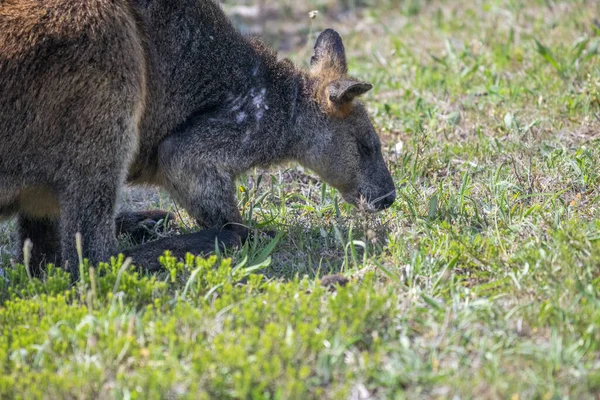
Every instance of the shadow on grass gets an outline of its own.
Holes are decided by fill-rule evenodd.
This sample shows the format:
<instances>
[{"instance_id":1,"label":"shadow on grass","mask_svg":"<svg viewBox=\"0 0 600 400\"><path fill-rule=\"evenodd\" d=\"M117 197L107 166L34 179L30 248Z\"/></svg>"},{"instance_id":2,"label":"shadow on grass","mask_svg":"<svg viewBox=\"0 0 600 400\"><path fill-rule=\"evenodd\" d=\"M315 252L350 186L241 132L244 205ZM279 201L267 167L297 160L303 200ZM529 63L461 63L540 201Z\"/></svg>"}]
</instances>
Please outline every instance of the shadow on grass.
<instances>
[{"instance_id":1,"label":"shadow on grass","mask_svg":"<svg viewBox=\"0 0 600 400\"><path fill-rule=\"evenodd\" d=\"M231 258L233 265L243 264L268 278L288 280L300 277L318 278L332 274L346 274L368 264L370 258L379 256L386 248L388 236L391 230L388 222L382 222L381 214L363 214L357 211L352 212L351 217L343 217L336 213L321 210L301 213L291 213L283 224L281 220L255 224L258 228L251 228L251 235L242 243L232 232L202 231L196 227L175 223L175 215L170 212L156 210L150 211L121 212L117 218L117 234L119 238L119 253L133 257L133 265L141 266L138 270L148 275L165 273L165 269L158 260L167 249L180 260L184 260L187 252L197 255L210 255L216 253L221 258ZM0 260L0 272L23 260L12 260L7 256ZM221 239L217 248L217 236Z\"/></svg>"},{"instance_id":2,"label":"shadow on grass","mask_svg":"<svg viewBox=\"0 0 600 400\"><path fill-rule=\"evenodd\" d=\"M234 265L243 265L271 279L289 280L305 276L316 278L332 274L344 274L357 269L367 263L370 257L375 257L385 251L386 242L390 229L386 224L363 220L341 218L318 224L310 224L295 222L284 227L280 225L264 226L259 229L252 229L248 238L242 243L230 234L225 237L215 231L201 231L179 234L173 229L165 236L140 242L128 237L121 252L130 256L132 248L144 260L157 259L151 266L139 269L148 274L160 274L165 271L157 260L167 249L180 260L184 260L184 254L188 251L193 254L209 256L216 253L219 258L231 258ZM221 239L217 246L217 238Z\"/></svg>"}]
</instances>

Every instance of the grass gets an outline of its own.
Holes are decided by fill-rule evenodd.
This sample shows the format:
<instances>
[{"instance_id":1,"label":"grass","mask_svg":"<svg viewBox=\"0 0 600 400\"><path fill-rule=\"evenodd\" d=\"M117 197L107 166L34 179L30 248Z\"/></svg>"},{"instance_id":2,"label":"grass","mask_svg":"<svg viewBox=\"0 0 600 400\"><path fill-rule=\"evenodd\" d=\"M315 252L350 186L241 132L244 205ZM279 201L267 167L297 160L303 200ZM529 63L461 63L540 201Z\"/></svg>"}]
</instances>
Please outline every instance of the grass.
<instances>
[{"instance_id":1,"label":"grass","mask_svg":"<svg viewBox=\"0 0 600 400\"><path fill-rule=\"evenodd\" d=\"M472 3L432 1L320 1L264 3L258 18L239 16L235 21L247 31L259 31L298 62L306 64L311 51L308 35L331 25L343 34L353 74L376 85L365 99L384 142L385 154L397 185L398 200L388 212L364 216L342 202L336 192L296 166L249 173L240 180L239 201L245 217L259 230L277 230L280 237L258 236L239 251L204 259L189 257L184 263L165 257L166 273L146 277L121 267L122 259L93 268L84 264L85 280L73 288L62 270L50 269L45 283L28 279L24 266L3 268L8 282L0 279L0 398L488 398L591 399L600 397L600 112L599 3L588 1L484 0ZM321 276L337 272L349 278L348 285L331 290L320 285ZM194 229L187 216L180 210L178 230ZM233 15L241 2L228 2L225 9ZM312 9L321 11L314 20L307 19Z\"/></svg>"}]
</instances>

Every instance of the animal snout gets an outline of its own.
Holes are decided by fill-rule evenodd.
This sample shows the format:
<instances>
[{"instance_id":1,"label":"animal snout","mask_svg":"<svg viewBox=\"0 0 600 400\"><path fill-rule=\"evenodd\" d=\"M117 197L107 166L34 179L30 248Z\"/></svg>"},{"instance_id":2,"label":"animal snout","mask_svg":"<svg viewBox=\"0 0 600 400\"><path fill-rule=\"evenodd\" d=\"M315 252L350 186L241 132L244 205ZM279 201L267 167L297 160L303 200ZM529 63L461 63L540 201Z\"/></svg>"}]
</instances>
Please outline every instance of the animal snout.
<instances>
[{"instance_id":1,"label":"animal snout","mask_svg":"<svg viewBox=\"0 0 600 400\"><path fill-rule=\"evenodd\" d=\"M382 197L376 201L374 205L376 209L381 210L387 209L388 208L395 202L396 196L396 192L395 190L390 193Z\"/></svg>"}]
</instances>

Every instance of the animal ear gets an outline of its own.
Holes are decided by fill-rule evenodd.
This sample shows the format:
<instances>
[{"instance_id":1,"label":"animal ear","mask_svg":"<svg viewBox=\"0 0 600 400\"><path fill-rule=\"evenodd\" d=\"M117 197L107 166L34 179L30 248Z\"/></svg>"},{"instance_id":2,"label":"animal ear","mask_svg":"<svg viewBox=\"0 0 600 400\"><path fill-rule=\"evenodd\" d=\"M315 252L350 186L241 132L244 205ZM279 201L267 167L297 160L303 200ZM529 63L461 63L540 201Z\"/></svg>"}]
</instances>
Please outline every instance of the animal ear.
<instances>
[{"instance_id":1,"label":"animal ear","mask_svg":"<svg viewBox=\"0 0 600 400\"><path fill-rule=\"evenodd\" d=\"M331 102L338 105L345 104L352 102L354 98L367 92L373 87L371 84L349 79L340 79L329 84L327 88L328 97Z\"/></svg>"},{"instance_id":2,"label":"animal ear","mask_svg":"<svg viewBox=\"0 0 600 400\"><path fill-rule=\"evenodd\" d=\"M347 73L347 65L345 51L342 39L338 33L332 29L326 29L317 38L314 48L314 53L311 59L310 63L312 71L319 71L325 69L333 70L342 76Z\"/></svg>"}]
</instances>

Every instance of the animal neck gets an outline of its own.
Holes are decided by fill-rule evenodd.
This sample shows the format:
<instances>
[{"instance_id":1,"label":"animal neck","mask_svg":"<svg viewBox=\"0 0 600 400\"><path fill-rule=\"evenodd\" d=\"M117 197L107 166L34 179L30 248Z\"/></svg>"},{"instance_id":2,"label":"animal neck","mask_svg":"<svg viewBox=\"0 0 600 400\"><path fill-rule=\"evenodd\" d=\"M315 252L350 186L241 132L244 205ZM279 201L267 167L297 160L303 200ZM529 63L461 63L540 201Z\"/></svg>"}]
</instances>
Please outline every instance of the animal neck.
<instances>
[{"instance_id":1,"label":"animal neck","mask_svg":"<svg viewBox=\"0 0 600 400\"><path fill-rule=\"evenodd\" d=\"M306 114L314 114L311 97L308 93L309 87L309 79L308 74L298 69L288 60L277 60L276 54L259 42L253 41L248 43L254 52L254 65L244 70L244 78L234 87L230 88L223 102L210 113L201 113L198 120L190 122L192 126L205 127L215 135L230 136L232 146L227 146L228 157L237 157L238 173L255 166L268 166L290 160L297 160L299 155L308 150L307 141L313 132L305 132L308 119Z\"/></svg>"},{"instance_id":2,"label":"animal neck","mask_svg":"<svg viewBox=\"0 0 600 400\"><path fill-rule=\"evenodd\" d=\"M308 73L295 68L287 59L275 63L267 61L264 65L263 76L255 81L252 87L260 89L250 89L250 94L259 94L254 97L250 96L247 101L249 112L242 114L247 119L240 124L241 116L237 114L236 121L244 132L242 147L249 149L248 159L252 159L250 167L258 165L267 166L289 161L303 161L314 146L319 133L315 127L321 125L322 114L311 93L312 89L311 81ZM254 109L254 116L251 115Z\"/></svg>"}]
</instances>

